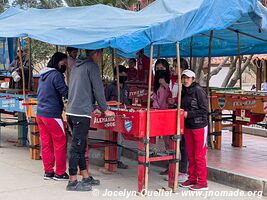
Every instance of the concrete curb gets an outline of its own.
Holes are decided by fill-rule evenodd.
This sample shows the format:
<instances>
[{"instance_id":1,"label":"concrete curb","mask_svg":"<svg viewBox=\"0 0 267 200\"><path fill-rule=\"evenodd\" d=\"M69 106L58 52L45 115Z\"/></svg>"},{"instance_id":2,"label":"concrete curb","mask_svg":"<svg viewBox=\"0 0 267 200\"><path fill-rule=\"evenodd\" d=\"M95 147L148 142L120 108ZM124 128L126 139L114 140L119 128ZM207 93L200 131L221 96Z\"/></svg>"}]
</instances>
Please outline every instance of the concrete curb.
<instances>
[{"instance_id":1,"label":"concrete curb","mask_svg":"<svg viewBox=\"0 0 267 200\"><path fill-rule=\"evenodd\" d=\"M253 127L243 126L242 129L243 134L254 135L254 136L267 137L267 129L263 129L255 127ZM231 131L232 129L228 127L229 128L225 128L222 130L227 130Z\"/></svg>"},{"instance_id":2,"label":"concrete curb","mask_svg":"<svg viewBox=\"0 0 267 200\"><path fill-rule=\"evenodd\" d=\"M208 180L209 180L226 185L232 187L238 188L242 190L249 191L261 191L263 192L263 196L267 196L267 180L255 177L251 177L222 169L212 167L208 166Z\"/></svg>"},{"instance_id":3,"label":"concrete curb","mask_svg":"<svg viewBox=\"0 0 267 200\"><path fill-rule=\"evenodd\" d=\"M250 127L244 126L242 127L243 133L251 135L259 136L263 137L267 137L267 129L263 129L254 127Z\"/></svg>"}]
</instances>

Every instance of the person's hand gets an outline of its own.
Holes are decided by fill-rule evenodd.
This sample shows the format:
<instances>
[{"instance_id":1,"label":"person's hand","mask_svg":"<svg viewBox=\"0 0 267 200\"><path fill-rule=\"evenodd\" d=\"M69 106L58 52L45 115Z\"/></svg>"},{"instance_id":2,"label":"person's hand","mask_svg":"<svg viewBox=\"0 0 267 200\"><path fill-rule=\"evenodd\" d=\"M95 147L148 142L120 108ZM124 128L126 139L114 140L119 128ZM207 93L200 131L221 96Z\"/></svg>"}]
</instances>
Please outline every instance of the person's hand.
<instances>
[{"instance_id":1,"label":"person's hand","mask_svg":"<svg viewBox=\"0 0 267 200\"><path fill-rule=\"evenodd\" d=\"M175 103L175 99L173 98L168 98L168 102L171 106L172 105Z\"/></svg>"},{"instance_id":2,"label":"person's hand","mask_svg":"<svg viewBox=\"0 0 267 200\"><path fill-rule=\"evenodd\" d=\"M154 92L151 92L150 98L153 102L155 94Z\"/></svg>"},{"instance_id":3,"label":"person's hand","mask_svg":"<svg viewBox=\"0 0 267 200\"><path fill-rule=\"evenodd\" d=\"M104 113L106 117L116 116L114 115L116 114L112 111L108 110L107 109Z\"/></svg>"},{"instance_id":4,"label":"person's hand","mask_svg":"<svg viewBox=\"0 0 267 200\"><path fill-rule=\"evenodd\" d=\"M159 81L160 84L166 88L167 84L164 78L160 78Z\"/></svg>"},{"instance_id":5,"label":"person's hand","mask_svg":"<svg viewBox=\"0 0 267 200\"><path fill-rule=\"evenodd\" d=\"M99 116L102 114L100 110L99 109L95 109L93 112L94 115Z\"/></svg>"},{"instance_id":6,"label":"person's hand","mask_svg":"<svg viewBox=\"0 0 267 200\"><path fill-rule=\"evenodd\" d=\"M63 111L66 111L68 100L64 98L63 99L63 103L64 107L63 105Z\"/></svg>"},{"instance_id":7,"label":"person's hand","mask_svg":"<svg viewBox=\"0 0 267 200\"><path fill-rule=\"evenodd\" d=\"M188 116L188 112L186 110L184 113L184 118L187 118Z\"/></svg>"}]
</instances>

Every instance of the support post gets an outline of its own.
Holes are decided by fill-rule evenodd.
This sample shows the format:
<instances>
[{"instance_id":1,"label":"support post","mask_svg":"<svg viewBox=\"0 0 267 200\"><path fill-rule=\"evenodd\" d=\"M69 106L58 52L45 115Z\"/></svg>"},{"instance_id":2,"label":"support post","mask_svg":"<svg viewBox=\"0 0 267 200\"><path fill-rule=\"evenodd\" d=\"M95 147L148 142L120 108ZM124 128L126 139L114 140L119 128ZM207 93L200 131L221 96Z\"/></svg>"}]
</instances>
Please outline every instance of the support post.
<instances>
[{"instance_id":1,"label":"support post","mask_svg":"<svg viewBox=\"0 0 267 200\"><path fill-rule=\"evenodd\" d=\"M181 132L181 92L182 88L181 77L181 70L180 55L180 51L179 42L176 42L176 49L177 65L178 65L177 69L178 79L178 85L177 104L177 118L176 116L177 122L177 126L176 133L177 139L174 143L173 145L175 146L175 162L171 162L169 165L169 187L172 188L173 192L176 192L178 184L179 165L180 151L180 139L179 139ZM174 175L173 172L173 168L174 170Z\"/></svg>"},{"instance_id":2,"label":"support post","mask_svg":"<svg viewBox=\"0 0 267 200\"><path fill-rule=\"evenodd\" d=\"M221 110L215 110L215 132L217 135L215 137L214 144L214 148L218 150L221 150L222 136L221 137L222 131L222 114Z\"/></svg>"},{"instance_id":3,"label":"support post","mask_svg":"<svg viewBox=\"0 0 267 200\"><path fill-rule=\"evenodd\" d=\"M160 59L161 55L161 54L160 50L161 52L160 43L158 46L158 59Z\"/></svg>"},{"instance_id":4,"label":"support post","mask_svg":"<svg viewBox=\"0 0 267 200\"><path fill-rule=\"evenodd\" d=\"M23 89L23 93L24 103L26 103L26 98L25 83L25 76L23 62L22 55L21 40L22 39L18 39L19 56L20 66L22 74Z\"/></svg>"},{"instance_id":5,"label":"support post","mask_svg":"<svg viewBox=\"0 0 267 200\"><path fill-rule=\"evenodd\" d=\"M31 91L32 89L32 77L33 79L32 74L32 69L33 71L32 66L32 41L30 37L29 39L29 67L28 82L28 91Z\"/></svg>"},{"instance_id":6,"label":"support post","mask_svg":"<svg viewBox=\"0 0 267 200\"><path fill-rule=\"evenodd\" d=\"M105 147L105 169L106 169L111 172L116 172L117 170L117 146L115 145L111 145L113 146L109 146ZM117 136L118 136L116 132L111 132L113 131L106 130L105 133L105 140L112 142L117 142Z\"/></svg>"},{"instance_id":7,"label":"support post","mask_svg":"<svg viewBox=\"0 0 267 200\"><path fill-rule=\"evenodd\" d=\"M266 84L267 80L267 60L264 60L264 81Z\"/></svg>"},{"instance_id":8,"label":"support post","mask_svg":"<svg viewBox=\"0 0 267 200\"><path fill-rule=\"evenodd\" d=\"M26 146L27 138L27 127L26 123L24 123L26 124L22 123L18 125L18 145L22 146ZM18 121L21 122L26 120L26 118L25 113L18 112Z\"/></svg>"},{"instance_id":9,"label":"support post","mask_svg":"<svg viewBox=\"0 0 267 200\"><path fill-rule=\"evenodd\" d=\"M36 118L30 118L29 120L30 124L31 122L30 129L28 132L28 137L30 148L31 158L34 160L39 160L40 158L40 144L39 139L40 135L39 133L39 129Z\"/></svg>"},{"instance_id":10,"label":"support post","mask_svg":"<svg viewBox=\"0 0 267 200\"><path fill-rule=\"evenodd\" d=\"M113 61L116 68L116 75L117 73L116 77L117 81L116 79L117 89L117 94L118 98L117 101L120 102L121 102L121 100L120 95L121 97L120 89L119 74L119 67L117 63L116 62L116 49L113 49L113 54L112 52L113 57L112 55L114 61Z\"/></svg>"},{"instance_id":11,"label":"support post","mask_svg":"<svg viewBox=\"0 0 267 200\"><path fill-rule=\"evenodd\" d=\"M242 125L238 124L237 125L236 119L236 115L234 110L233 112L233 118L234 116L233 122L233 126L234 124L232 131L232 146L237 147L242 147L243 143L242 130Z\"/></svg>"},{"instance_id":12,"label":"support post","mask_svg":"<svg viewBox=\"0 0 267 200\"><path fill-rule=\"evenodd\" d=\"M149 148L150 130L150 107L151 97L150 99L151 94L151 90L152 84L151 86L152 77L153 59L153 44L151 44L150 47L150 65L149 72L148 93L147 110L146 128L146 135L145 140L146 138L145 151L145 176L144 189L147 190L148 188L148 169L149 161Z\"/></svg>"},{"instance_id":13,"label":"support post","mask_svg":"<svg viewBox=\"0 0 267 200\"><path fill-rule=\"evenodd\" d=\"M237 48L238 52L237 53L239 61L238 64L239 62L238 68L239 66L239 74L240 88L242 91L242 61L240 53L241 53L240 44L240 34L241 33L237 32Z\"/></svg>"},{"instance_id":14,"label":"support post","mask_svg":"<svg viewBox=\"0 0 267 200\"><path fill-rule=\"evenodd\" d=\"M262 76L262 63L259 59L256 64L256 68L257 66L256 71L256 91L257 91L261 90Z\"/></svg>"},{"instance_id":15,"label":"support post","mask_svg":"<svg viewBox=\"0 0 267 200\"><path fill-rule=\"evenodd\" d=\"M190 69L194 68L192 66L192 62L193 58L192 60L193 54L193 35L190 39Z\"/></svg>"},{"instance_id":16,"label":"support post","mask_svg":"<svg viewBox=\"0 0 267 200\"><path fill-rule=\"evenodd\" d=\"M101 58L101 73L102 79L103 81L104 73L104 54L102 51Z\"/></svg>"},{"instance_id":17,"label":"support post","mask_svg":"<svg viewBox=\"0 0 267 200\"><path fill-rule=\"evenodd\" d=\"M209 88L210 78L211 64L212 48L213 33L213 29L210 33L209 44L208 61L208 71L206 83L206 88L207 96L211 96L209 95L210 93ZM209 124L209 129L208 127L209 134L213 132L213 125L212 118L211 114L209 114L208 118ZM212 135L209 135L208 140L208 142L212 149L213 147L214 149L213 137ZM212 111L211 104L211 99L212 98L208 99L208 107L209 113L213 112Z\"/></svg>"}]
</instances>

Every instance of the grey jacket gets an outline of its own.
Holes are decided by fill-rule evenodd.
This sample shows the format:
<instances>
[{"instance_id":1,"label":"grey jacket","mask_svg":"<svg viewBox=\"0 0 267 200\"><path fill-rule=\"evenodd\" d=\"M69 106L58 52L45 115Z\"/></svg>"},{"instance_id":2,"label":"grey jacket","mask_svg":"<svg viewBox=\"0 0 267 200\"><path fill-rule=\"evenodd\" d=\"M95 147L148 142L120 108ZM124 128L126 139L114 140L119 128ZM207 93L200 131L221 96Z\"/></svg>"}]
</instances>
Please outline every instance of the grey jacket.
<instances>
[{"instance_id":1,"label":"grey jacket","mask_svg":"<svg viewBox=\"0 0 267 200\"><path fill-rule=\"evenodd\" d=\"M107 109L106 101L105 97L103 84L102 82L98 65L96 64L91 59L87 58L81 58L77 59L74 65L70 76L69 91L68 98L69 96L68 103L66 113L68 115L72 115L84 117L90 117L92 112L94 109L95 100L96 100L101 111L106 111Z\"/></svg>"}]
</instances>

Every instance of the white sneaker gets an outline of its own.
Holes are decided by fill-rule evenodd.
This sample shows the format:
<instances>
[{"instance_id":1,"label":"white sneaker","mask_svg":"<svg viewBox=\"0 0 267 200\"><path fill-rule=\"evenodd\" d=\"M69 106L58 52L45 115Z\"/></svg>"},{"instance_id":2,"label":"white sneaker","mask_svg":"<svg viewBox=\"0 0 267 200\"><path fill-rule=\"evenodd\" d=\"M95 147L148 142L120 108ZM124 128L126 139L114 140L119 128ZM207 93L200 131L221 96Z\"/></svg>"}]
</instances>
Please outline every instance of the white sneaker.
<instances>
[{"instance_id":1,"label":"white sneaker","mask_svg":"<svg viewBox=\"0 0 267 200\"><path fill-rule=\"evenodd\" d=\"M188 180L188 174L183 173L179 173L178 178L178 182L184 182ZM168 176L163 179L166 181L168 181Z\"/></svg>"},{"instance_id":2,"label":"white sneaker","mask_svg":"<svg viewBox=\"0 0 267 200\"><path fill-rule=\"evenodd\" d=\"M179 173L178 178L178 182L184 182L188 180L188 174L184 173Z\"/></svg>"}]
</instances>

